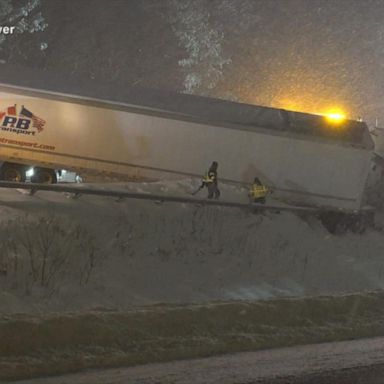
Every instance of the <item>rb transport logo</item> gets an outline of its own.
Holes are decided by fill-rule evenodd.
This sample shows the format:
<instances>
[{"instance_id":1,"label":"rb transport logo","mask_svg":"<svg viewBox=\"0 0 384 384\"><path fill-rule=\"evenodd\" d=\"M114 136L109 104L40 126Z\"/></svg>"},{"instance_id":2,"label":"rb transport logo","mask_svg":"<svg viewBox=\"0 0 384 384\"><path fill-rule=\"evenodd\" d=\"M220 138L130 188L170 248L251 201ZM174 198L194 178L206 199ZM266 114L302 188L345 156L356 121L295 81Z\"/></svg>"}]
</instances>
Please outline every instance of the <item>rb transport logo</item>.
<instances>
[{"instance_id":1,"label":"rb transport logo","mask_svg":"<svg viewBox=\"0 0 384 384\"><path fill-rule=\"evenodd\" d=\"M39 117L35 115L30 111L23 106L22 106L20 111L21 112L17 113L17 105L15 105L7 108L6 111L0 111L0 127L2 131L7 131L12 132L17 134L30 135L35 136L35 134L43 131L46 121Z\"/></svg>"}]
</instances>

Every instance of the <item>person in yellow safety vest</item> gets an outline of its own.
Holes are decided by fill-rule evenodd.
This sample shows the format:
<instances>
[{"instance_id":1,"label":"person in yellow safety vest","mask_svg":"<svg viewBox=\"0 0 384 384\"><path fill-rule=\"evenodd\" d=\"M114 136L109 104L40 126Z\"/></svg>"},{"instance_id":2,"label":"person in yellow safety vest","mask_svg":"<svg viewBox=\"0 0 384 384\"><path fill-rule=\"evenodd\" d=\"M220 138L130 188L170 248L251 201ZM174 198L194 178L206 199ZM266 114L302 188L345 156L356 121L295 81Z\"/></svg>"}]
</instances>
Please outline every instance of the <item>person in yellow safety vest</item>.
<instances>
[{"instance_id":1,"label":"person in yellow safety vest","mask_svg":"<svg viewBox=\"0 0 384 384\"><path fill-rule=\"evenodd\" d=\"M209 199L213 198L218 199L220 195L220 190L218 189L217 172L218 164L215 160L211 165L209 169L205 174L202 180L202 184L201 185L196 191L191 194L194 195L198 192L205 187L207 187L208 191L208 199Z\"/></svg>"},{"instance_id":2,"label":"person in yellow safety vest","mask_svg":"<svg viewBox=\"0 0 384 384\"><path fill-rule=\"evenodd\" d=\"M249 192L249 196L252 202L265 204L266 200L266 195L268 194L269 190L266 186L263 185L259 179L259 178L255 177L254 182L251 187Z\"/></svg>"},{"instance_id":3,"label":"person in yellow safety vest","mask_svg":"<svg viewBox=\"0 0 384 384\"><path fill-rule=\"evenodd\" d=\"M213 198L218 199L220 196L220 192L218 188L218 180L217 173L218 163L215 161L213 161L208 171L207 176L205 183L207 187L208 191L208 199L212 199Z\"/></svg>"}]
</instances>

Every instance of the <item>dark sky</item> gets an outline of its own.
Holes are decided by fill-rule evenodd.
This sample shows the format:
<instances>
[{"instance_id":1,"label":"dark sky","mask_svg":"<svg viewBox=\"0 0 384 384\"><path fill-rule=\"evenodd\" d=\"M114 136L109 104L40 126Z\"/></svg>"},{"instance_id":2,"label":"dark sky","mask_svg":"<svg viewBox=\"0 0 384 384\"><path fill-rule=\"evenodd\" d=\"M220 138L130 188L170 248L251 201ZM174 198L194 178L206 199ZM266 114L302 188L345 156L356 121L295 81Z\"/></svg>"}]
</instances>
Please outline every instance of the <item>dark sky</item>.
<instances>
[{"instance_id":1,"label":"dark sky","mask_svg":"<svg viewBox=\"0 0 384 384\"><path fill-rule=\"evenodd\" d=\"M384 0L80 0L35 0L34 8L26 15L20 15L19 9L27 4L26 0L0 0L0 20L3 25L13 16L13 25L23 20L29 24L26 31L8 38L1 44L0 59L7 62L56 72L64 76L86 77L93 81L109 82L121 86L139 86L161 88L232 99L252 103L320 113L335 107L341 108L351 117L363 116L366 121L373 122L377 116L384 123ZM30 33L34 25L40 25L42 29Z\"/></svg>"}]
</instances>

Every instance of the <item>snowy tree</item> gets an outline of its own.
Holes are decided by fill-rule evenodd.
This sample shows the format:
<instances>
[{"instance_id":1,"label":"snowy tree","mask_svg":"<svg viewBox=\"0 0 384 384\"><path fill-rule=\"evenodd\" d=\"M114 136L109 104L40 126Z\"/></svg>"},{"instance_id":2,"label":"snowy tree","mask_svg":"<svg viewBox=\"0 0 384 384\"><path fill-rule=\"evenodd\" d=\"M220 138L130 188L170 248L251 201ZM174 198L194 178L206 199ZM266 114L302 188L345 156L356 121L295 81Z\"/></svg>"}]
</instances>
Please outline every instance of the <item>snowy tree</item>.
<instances>
[{"instance_id":1,"label":"snowy tree","mask_svg":"<svg viewBox=\"0 0 384 384\"><path fill-rule=\"evenodd\" d=\"M184 1L170 0L169 4L170 12L170 19L173 30L180 44L188 52L188 56L178 62L185 72L184 92L189 93L203 93L208 92L216 86L220 79L223 73L224 66L230 63L230 59L225 57L223 53L222 43L224 39L224 33L222 28L214 28L210 22L210 16L208 4L207 0L190 0Z\"/></svg>"},{"instance_id":2,"label":"snowy tree","mask_svg":"<svg viewBox=\"0 0 384 384\"><path fill-rule=\"evenodd\" d=\"M41 8L41 0L36 0L22 1L20 6L15 6L11 0L0 0L0 24L2 25L15 26L17 34L29 33L33 33L45 30L48 26L48 25L39 9ZM6 35L2 34L0 37L0 50L2 44L8 39L12 37L12 35ZM42 42L40 47L46 49L48 44Z\"/></svg>"}]
</instances>

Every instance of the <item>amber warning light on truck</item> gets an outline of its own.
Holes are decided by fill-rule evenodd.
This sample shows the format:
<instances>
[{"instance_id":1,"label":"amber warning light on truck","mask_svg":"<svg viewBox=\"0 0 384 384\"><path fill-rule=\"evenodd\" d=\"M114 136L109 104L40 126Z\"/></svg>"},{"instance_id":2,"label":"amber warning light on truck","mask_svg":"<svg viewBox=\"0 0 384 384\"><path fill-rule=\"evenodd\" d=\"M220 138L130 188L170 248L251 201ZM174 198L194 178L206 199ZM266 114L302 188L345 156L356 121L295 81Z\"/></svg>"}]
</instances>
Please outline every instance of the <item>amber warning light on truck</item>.
<instances>
[{"instance_id":1,"label":"amber warning light on truck","mask_svg":"<svg viewBox=\"0 0 384 384\"><path fill-rule=\"evenodd\" d=\"M324 115L329 122L337 124L342 122L347 119L346 118L345 114L342 111L338 110L333 110L326 112Z\"/></svg>"}]
</instances>

